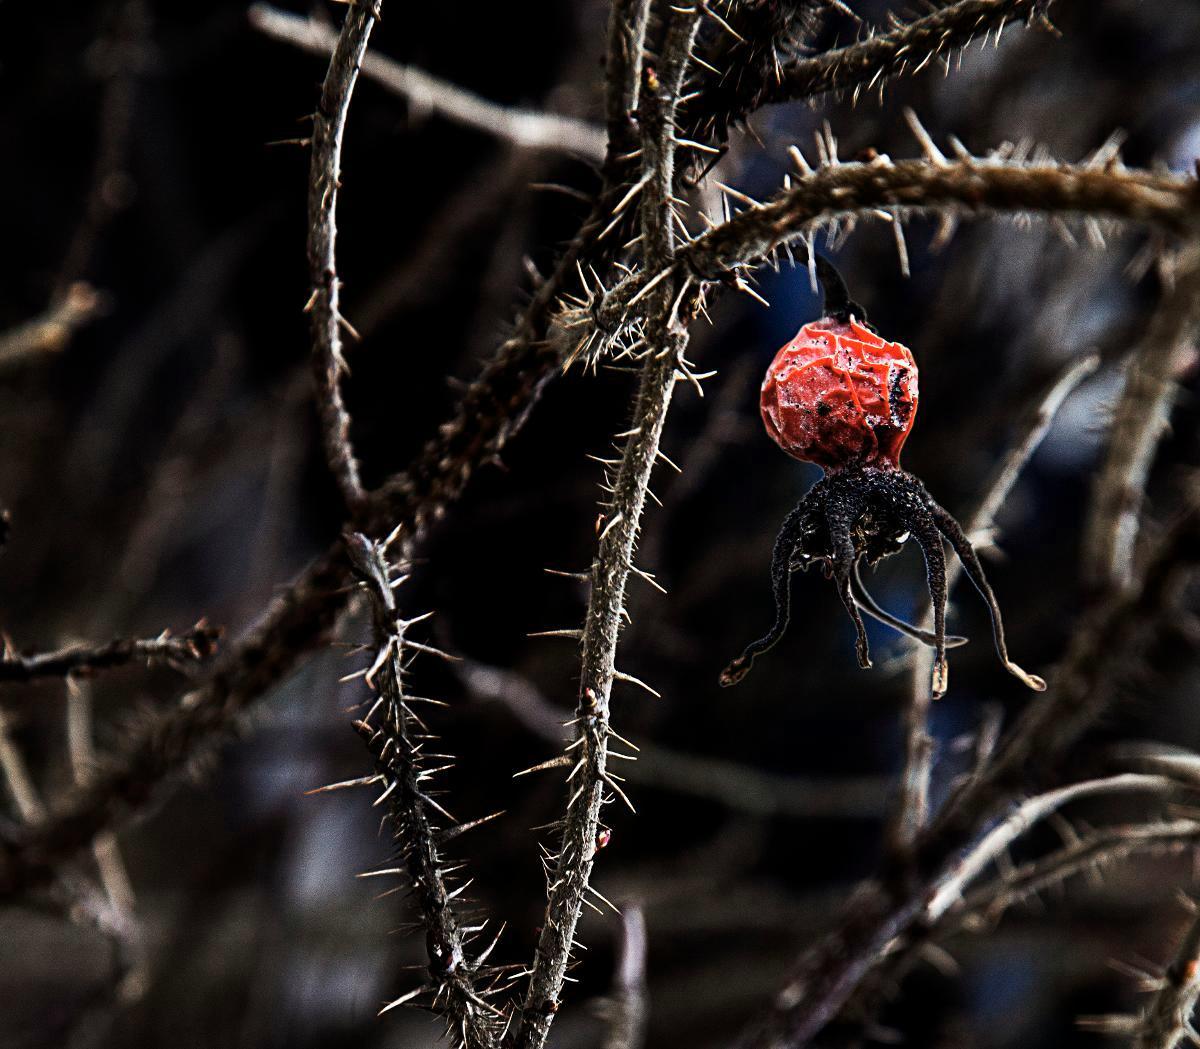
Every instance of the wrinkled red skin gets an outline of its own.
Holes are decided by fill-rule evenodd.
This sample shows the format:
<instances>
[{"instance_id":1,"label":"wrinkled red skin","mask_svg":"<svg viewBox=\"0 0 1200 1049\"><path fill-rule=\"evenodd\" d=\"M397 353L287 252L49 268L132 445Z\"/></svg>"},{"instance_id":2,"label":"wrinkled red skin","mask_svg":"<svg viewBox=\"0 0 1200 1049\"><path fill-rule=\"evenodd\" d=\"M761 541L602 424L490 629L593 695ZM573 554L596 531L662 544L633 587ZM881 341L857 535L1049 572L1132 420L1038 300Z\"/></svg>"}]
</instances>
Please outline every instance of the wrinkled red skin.
<instances>
[{"instance_id":1,"label":"wrinkled red skin","mask_svg":"<svg viewBox=\"0 0 1200 1049\"><path fill-rule=\"evenodd\" d=\"M761 389L760 411L768 433L785 452L797 459L817 464L829 472L865 467L898 469L901 449L915 421L918 398L917 366L911 352L901 344L888 342L852 319L848 322L825 318L803 326L792 341L777 352Z\"/></svg>"}]
</instances>

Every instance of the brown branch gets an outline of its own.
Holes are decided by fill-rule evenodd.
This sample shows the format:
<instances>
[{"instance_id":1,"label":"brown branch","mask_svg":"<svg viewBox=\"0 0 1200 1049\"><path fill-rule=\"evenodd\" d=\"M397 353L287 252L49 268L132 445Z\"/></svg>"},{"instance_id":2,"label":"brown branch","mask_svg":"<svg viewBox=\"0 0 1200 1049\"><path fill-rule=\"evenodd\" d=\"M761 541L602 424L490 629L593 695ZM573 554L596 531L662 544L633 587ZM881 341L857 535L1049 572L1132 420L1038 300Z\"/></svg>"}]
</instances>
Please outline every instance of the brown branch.
<instances>
[{"instance_id":1,"label":"brown branch","mask_svg":"<svg viewBox=\"0 0 1200 1049\"><path fill-rule=\"evenodd\" d=\"M221 631L202 621L181 635L175 637L166 631L155 638L126 640L118 639L99 646L76 645L49 652L25 654L7 651L0 655L0 683L22 683L44 678L86 675L136 662L149 664L164 663L179 669L205 661L214 654Z\"/></svg>"},{"instance_id":2,"label":"brown branch","mask_svg":"<svg viewBox=\"0 0 1200 1049\"><path fill-rule=\"evenodd\" d=\"M0 838L0 899L46 881L59 866L72 860L99 830L119 826L157 800L200 759L234 737L244 711L290 673L322 642L347 605L347 570L340 539L311 563L240 640L225 649L209 682L176 705L156 713L140 723L101 764L92 782L63 796L45 821ZM460 494L479 467L493 461L524 424L531 409L562 360L558 344L548 337L554 304L603 229L607 207L620 186L615 165L587 218L562 254L552 273L538 286L510 336L461 395L453 413L410 464L369 496L364 512L368 533L384 536L399 526L407 544L415 544Z\"/></svg>"},{"instance_id":3,"label":"brown branch","mask_svg":"<svg viewBox=\"0 0 1200 1049\"><path fill-rule=\"evenodd\" d=\"M346 122L354 87L378 12L377 1L350 4L330 60L314 120L309 177L307 251L312 289L306 309L310 316L313 345L312 361L326 458L351 520L357 520L363 510L365 494L350 437L351 420L343 399L340 383L346 367L342 345L342 328L353 332L339 311L340 287L336 259L336 210L341 181L341 153Z\"/></svg>"},{"instance_id":4,"label":"brown branch","mask_svg":"<svg viewBox=\"0 0 1200 1049\"><path fill-rule=\"evenodd\" d=\"M870 216L884 207L902 215L931 211L958 216L997 212L1099 216L1157 225L1180 235L1200 227L1200 180L1127 169L1119 165L1023 163L1015 159L1007 145L982 158L963 154L949 161L927 140L925 159L893 161L883 155L869 162L840 163L834 157L814 172L796 151L799 178L768 203L753 205L679 249L667 267L636 271L582 309L565 311L561 319L568 332L583 328L592 355L626 338L628 307L674 270L688 273L701 282L732 282L744 271L763 264L778 250L807 236L818 226Z\"/></svg>"},{"instance_id":5,"label":"brown branch","mask_svg":"<svg viewBox=\"0 0 1200 1049\"><path fill-rule=\"evenodd\" d=\"M731 127L745 120L755 111L774 100L782 70L791 68L804 52L819 27L823 4L818 0L791 0L787 3L744 3L737 0L716 1L707 5L708 15L715 26L703 49L703 65L699 64L694 74L699 83L699 95L694 105L689 105L684 125L688 136L716 145L725 143Z\"/></svg>"},{"instance_id":6,"label":"brown branch","mask_svg":"<svg viewBox=\"0 0 1200 1049\"><path fill-rule=\"evenodd\" d=\"M503 140L518 148L569 154L599 163L605 159L605 137L602 130L584 121L551 113L507 107L491 102L414 67L403 65L379 54L367 54L362 58L361 69L363 75L408 101L414 111L433 113L466 127ZM252 26L266 35L318 55L329 55L339 38L329 27L314 19L301 17L261 3L251 5L248 16Z\"/></svg>"},{"instance_id":7,"label":"brown branch","mask_svg":"<svg viewBox=\"0 0 1200 1049\"><path fill-rule=\"evenodd\" d=\"M888 829L889 847L900 856L908 851L927 818L929 785L933 758L933 742L928 733L928 720L931 696L928 684L932 670L932 653L926 646L920 646L911 652L910 693L905 715L905 759L899 787L899 798ZM977 548L994 543L995 518L1024 468L1041 443L1063 402L1078 385L1098 368L1099 356L1092 354L1070 364L1042 394L1024 422L1019 438L1000 462L989 480L975 509L967 518L966 532ZM962 572L962 563L956 559L948 564L946 575L947 592L951 593ZM933 627L926 601L915 622L927 630Z\"/></svg>"},{"instance_id":8,"label":"brown branch","mask_svg":"<svg viewBox=\"0 0 1200 1049\"><path fill-rule=\"evenodd\" d=\"M475 990L483 959L467 955L465 936L452 902L456 894L448 891L440 842L446 835L437 825L439 807L429 798L428 771L421 756L422 740L429 736L411 710L404 685L407 628L412 624L401 618L392 587L392 571L383 545L357 533L346 536L346 546L356 577L369 596L374 630L374 654L367 681L377 692L380 699L355 726L368 745L387 799L393 846L403 867L393 872L408 879L425 929L429 982L389 1004L384 1010L429 996L433 1008L444 1016L449 1031L464 1049L488 1049L498 1044L497 1013ZM371 723L375 710L382 709L380 727Z\"/></svg>"},{"instance_id":9,"label":"brown branch","mask_svg":"<svg viewBox=\"0 0 1200 1049\"><path fill-rule=\"evenodd\" d=\"M1200 191L1197 180L1113 167L1061 164L1022 164L1000 151L989 156L892 161L884 157L861 163L829 163L816 172L800 172L801 177L769 203L751 207L679 250L675 261L701 279L717 281L736 269L758 263L785 244L797 239L814 223L860 214L883 207L924 211L1066 213L1108 217L1160 225L1172 232L1185 233L1200 225Z\"/></svg>"},{"instance_id":10,"label":"brown branch","mask_svg":"<svg viewBox=\"0 0 1200 1049\"><path fill-rule=\"evenodd\" d=\"M1051 0L960 0L888 32L871 36L855 44L796 62L785 67L769 93L757 103L761 105L815 98L830 92L849 91L856 101L860 92L878 87L895 77L919 72L938 58L965 47L978 36L995 30L998 43L1003 26L1015 21L1043 21Z\"/></svg>"},{"instance_id":11,"label":"brown branch","mask_svg":"<svg viewBox=\"0 0 1200 1049\"><path fill-rule=\"evenodd\" d=\"M1128 586L1131 580L1140 512L1151 467L1161 438L1166 431L1177 387L1181 355L1200 331L1200 248L1193 245L1183 253L1174 281L1151 320L1144 337L1131 356L1122 393L1115 409L1104 462L1094 481L1090 509L1084 535L1084 579L1096 586Z\"/></svg>"},{"instance_id":12,"label":"brown branch","mask_svg":"<svg viewBox=\"0 0 1200 1049\"><path fill-rule=\"evenodd\" d=\"M582 638L582 665L573 750L578 761L568 781L569 796L558 849L549 874L547 910L513 1044L518 1049L540 1049L545 1044L560 999L580 914L588 892L606 789L622 792L607 769L611 691L617 674L615 659L626 587L650 478L658 457L659 442L674 387L676 368L687 342L686 328L672 312L676 289L666 281L646 307L648 345L628 439L622 451L592 571L591 589ZM647 82L642 108L644 187L641 207L642 245L647 268L656 268L671 256L675 239L671 202L674 176L676 108L699 20L699 7L672 8L657 74Z\"/></svg>"}]
</instances>

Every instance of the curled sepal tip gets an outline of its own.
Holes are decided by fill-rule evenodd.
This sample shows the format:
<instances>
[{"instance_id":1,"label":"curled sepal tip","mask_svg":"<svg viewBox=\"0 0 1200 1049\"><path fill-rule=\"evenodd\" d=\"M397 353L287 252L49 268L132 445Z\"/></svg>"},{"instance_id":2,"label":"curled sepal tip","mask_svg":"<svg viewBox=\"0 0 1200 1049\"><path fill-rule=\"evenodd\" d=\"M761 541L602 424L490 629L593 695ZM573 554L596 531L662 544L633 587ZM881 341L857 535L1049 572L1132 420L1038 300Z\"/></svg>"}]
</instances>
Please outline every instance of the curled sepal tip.
<instances>
[{"instance_id":1,"label":"curled sepal tip","mask_svg":"<svg viewBox=\"0 0 1200 1049\"><path fill-rule=\"evenodd\" d=\"M1005 666L1006 670L1033 691L1042 692L1046 690L1047 684L1043 678L1037 675L1029 673L1012 661L1006 661Z\"/></svg>"},{"instance_id":2,"label":"curled sepal tip","mask_svg":"<svg viewBox=\"0 0 1200 1049\"><path fill-rule=\"evenodd\" d=\"M934 699L938 699L945 695L948 690L948 676L949 670L947 661L939 658L933 665L931 681L931 694Z\"/></svg>"}]
</instances>

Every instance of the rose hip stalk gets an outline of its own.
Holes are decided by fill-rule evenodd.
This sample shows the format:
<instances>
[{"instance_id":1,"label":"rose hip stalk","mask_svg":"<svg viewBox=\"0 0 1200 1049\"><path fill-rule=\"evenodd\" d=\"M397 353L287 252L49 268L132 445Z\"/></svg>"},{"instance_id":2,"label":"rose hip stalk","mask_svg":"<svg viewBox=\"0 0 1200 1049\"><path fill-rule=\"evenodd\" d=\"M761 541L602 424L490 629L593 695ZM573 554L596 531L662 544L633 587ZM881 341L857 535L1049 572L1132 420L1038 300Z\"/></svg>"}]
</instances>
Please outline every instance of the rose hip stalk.
<instances>
[{"instance_id":1,"label":"rose hip stalk","mask_svg":"<svg viewBox=\"0 0 1200 1049\"><path fill-rule=\"evenodd\" d=\"M760 412L769 435L792 457L821 466L826 473L785 520L774 547L770 571L777 618L766 636L750 644L721 674L721 685L734 685L748 673L757 657L778 643L790 619L790 573L817 563L836 583L842 601L856 627L858 663L865 668L872 666L861 611L934 648L932 694L943 695L949 682L946 649L965 643L965 639L945 635L946 570L942 536L948 539L990 611L995 647L1005 668L1032 689L1043 691L1046 683L1009 660L1000 610L974 549L958 522L931 497L920 480L899 468L900 451L914 423L918 401L918 374L913 354L904 346L883 340L866 321L865 310L850 299L839 273L822 257L815 266L825 292L824 318L806 325L775 356L762 387ZM933 634L894 617L878 606L866 591L857 568L864 559L870 566L899 551L911 535L924 555L934 618Z\"/></svg>"}]
</instances>

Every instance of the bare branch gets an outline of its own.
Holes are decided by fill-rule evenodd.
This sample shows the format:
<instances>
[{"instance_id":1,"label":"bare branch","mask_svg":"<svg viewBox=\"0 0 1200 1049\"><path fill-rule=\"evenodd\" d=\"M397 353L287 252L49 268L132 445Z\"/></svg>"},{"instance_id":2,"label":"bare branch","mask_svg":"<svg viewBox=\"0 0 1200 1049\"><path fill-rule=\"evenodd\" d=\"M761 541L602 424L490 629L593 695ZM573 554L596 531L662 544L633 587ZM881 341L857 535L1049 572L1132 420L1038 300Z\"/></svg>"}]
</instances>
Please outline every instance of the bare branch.
<instances>
[{"instance_id":1,"label":"bare branch","mask_svg":"<svg viewBox=\"0 0 1200 1049\"><path fill-rule=\"evenodd\" d=\"M577 775L573 774L561 838L549 877L547 912L513 1043L519 1049L542 1049L557 1009L597 847L600 816L607 787L618 789L607 769L610 701L625 592L648 487L687 334L678 317L671 317L676 290L667 281L647 305L647 351L629 435L622 452L592 574L592 587L585 621L579 701L576 713ZM699 18L699 7L672 8L657 74L647 86L642 106L644 188L641 213L643 251L647 268L661 266L675 246L674 220L670 212L674 173L676 108Z\"/></svg>"},{"instance_id":2,"label":"bare branch","mask_svg":"<svg viewBox=\"0 0 1200 1049\"><path fill-rule=\"evenodd\" d=\"M309 177L307 250L312 290L306 309L310 315L313 344L313 366L326 458L351 519L356 521L363 509L365 495L350 438L351 421L341 393L341 376L347 369L342 347L342 329L349 328L340 312L340 287L336 259L336 210L341 181L341 154L345 127L354 87L378 12L377 6L365 2L350 5L331 56L314 120Z\"/></svg>"},{"instance_id":3,"label":"bare branch","mask_svg":"<svg viewBox=\"0 0 1200 1049\"><path fill-rule=\"evenodd\" d=\"M350 534L345 541L356 575L369 597L374 627L374 652L368 679L383 701L382 726L371 725L369 715L355 726L368 744L388 801L392 840L421 913L429 963L428 1001L445 1016L448 1030L465 1049L484 1049L498 1045L496 1011L484 1002L475 989L481 963L467 956L465 939L447 888L444 861L439 849L436 811L429 799L428 772L423 766L420 743L413 734L414 719L404 688L405 633L409 624L400 617L391 583L391 569L383 546L360 534ZM405 995L396 1003L421 1000L425 995Z\"/></svg>"},{"instance_id":4,"label":"bare branch","mask_svg":"<svg viewBox=\"0 0 1200 1049\"><path fill-rule=\"evenodd\" d=\"M361 69L365 76L407 100L415 111L433 113L482 133L502 139L519 148L569 154L600 163L606 156L604 131L584 121L544 112L506 107L489 101L416 68L403 65L379 54L367 54L362 58ZM329 27L315 20L291 14L263 3L256 3L248 10L251 24L266 35L320 55L330 55L338 38Z\"/></svg>"},{"instance_id":5,"label":"bare branch","mask_svg":"<svg viewBox=\"0 0 1200 1049\"><path fill-rule=\"evenodd\" d=\"M155 638L126 640L119 639L100 646L76 645L45 653L24 654L7 650L0 656L0 683L22 683L44 678L84 675L136 662L149 664L164 663L177 668L183 668L206 660L214 654L221 631L202 620L182 635L174 636L167 630Z\"/></svg>"},{"instance_id":6,"label":"bare branch","mask_svg":"<svg viewBox=\"0 0 1200 1049\"><path fill-rule=\"evenodd\" d=\"M1083 798L1112 793L1135 792L1165 793L1176 789L1178 784L1168 777L1133 773L1124 773L1102 779L1086 781L1069 785L1026 800L1018 805L1011 814L990 830L958 860L948 875L940 881L925 908L924 921L931 925L937 922L962 898L966 887L990 865L998 860L1014 842L1038 822L1057 812L1064 805Z\"/></svg>"},{"instance_id":7,"label":"bare branch","mask_svg":"<svg viewBox=\"0 0 1200 1049\"><path fill-rule=\"evenodd\" d=\"M900 780L898 801L888 832L890 847L901 855L908 850L927 818L929 785L933 756L933 742L927 730L931 694L928 685L932 668L932 651L924 646L915 646L910 657L910 693L905 715L905 764ZM985 487L977 506L967 519L966 531L976 548L994 542L995 517L1015 485L1020 473L1040 445L1063 402L1077 386L1099 366L1099 356L1091 354L1069 364L1042 395L1024 423L1019 438L999 464ZM948 564L946 575L947 592L951 593L962 572L962 564L956 559ZM928 631L933 625L926 601L925 608L916 618L915 623Z\"/></svg>"},{"instance_id":8,"label":"bare branch","mask_svg":"<svg viewBox=\"0 0 1200 1049\"><path fill-rule=\"evenodd\" d=\"M93 776L61 797L45 818L0 834L0 898L26 891L51 879L59 868L74 859L102 831L116 827L160 797L162 787L180 780L201 757L234 737L242 711L296 666L324 637L347 600L343 587L346 569L340 545L318 560L269 608L258 625L218 657L211 679L203 686L138 722L112 753L99 759Z\"/></svg>"},{"instance_id":9,"label":"bare branch","mask_svg":"<svg viewBox=\"0 0 1200 1049\"><path fill-rule=\"evenodd\" d=\"M1200 329L1200 249L1193 245L1184 251L1171 286L1152 318L1145 335L1128 362L1124 388L1115 409L1106 456L1094 484L1084 539L1084 577L1094 585L1130 586L1132 578L1140 512L1145 496L1145 489L1160 440L1167 429L1181 365L1180 354L1188 348Z\"/></svg>"}]
</instances>

